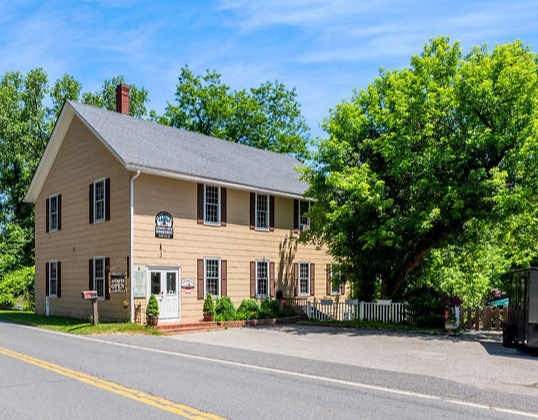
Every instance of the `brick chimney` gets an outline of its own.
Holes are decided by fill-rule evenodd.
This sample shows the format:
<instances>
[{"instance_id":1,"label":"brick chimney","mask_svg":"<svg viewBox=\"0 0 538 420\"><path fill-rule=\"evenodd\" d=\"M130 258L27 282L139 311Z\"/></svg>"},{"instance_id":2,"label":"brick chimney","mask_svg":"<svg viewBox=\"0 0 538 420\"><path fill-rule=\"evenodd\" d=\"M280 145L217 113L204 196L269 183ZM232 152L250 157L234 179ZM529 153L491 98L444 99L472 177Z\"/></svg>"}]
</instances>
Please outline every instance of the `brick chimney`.
<instances>
[{"instance_id":1,"label":"brick chimney","mask_svg":"<svg viewBox=\"0 0 538 420\"><path fill-rule=\"evenodd\" d=\"M129 95L130 87L127 85L122 83L116 87L116 111L120 113L129 115Z\"/></svg>"}]
</instances>

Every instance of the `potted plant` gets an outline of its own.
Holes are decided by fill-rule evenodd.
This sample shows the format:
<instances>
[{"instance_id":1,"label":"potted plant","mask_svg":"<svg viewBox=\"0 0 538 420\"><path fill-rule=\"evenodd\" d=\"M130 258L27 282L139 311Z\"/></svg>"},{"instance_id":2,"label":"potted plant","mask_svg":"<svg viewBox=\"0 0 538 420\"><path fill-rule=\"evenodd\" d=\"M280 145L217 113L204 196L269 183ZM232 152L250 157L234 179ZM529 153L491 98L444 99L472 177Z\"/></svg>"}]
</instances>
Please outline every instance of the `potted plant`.
<instances>
[{"instance_id":1,"label":"potted plant","mask_svg":"<svg viewBox=\"0 0 538 420\"><path fill-rule=\"evenodd\" d=\"M151 294L146 308L146 312L147 324L153 326L157 326L158 322L159 312L159 308L157 300L154 294Z\"/></svg>"},{"instance_id":2,"label":"potted plant","mask_svg":"<svg viewBox=\"0 0 538 420\"><path fill-rule=\"evenodd\" d=\"M445 329L450 332L455 331L459 326L459 308L461 305L461 299L457 295L451 298L445 297L441 299L443 303L445 308L444 312L445 322Z\"/></svg>"},{"instance_id":3,"label":"potted plant","mask_svg":"<svg viewBox=\"0 0 538 420\"><path fill-rule=\"evenodd\" d=\"M204 321L208 322L212 322L214 319L215 308L213 300L211 295L208 293L204 301L203 310L203 317Z\"/></svg>"}]
</instances>

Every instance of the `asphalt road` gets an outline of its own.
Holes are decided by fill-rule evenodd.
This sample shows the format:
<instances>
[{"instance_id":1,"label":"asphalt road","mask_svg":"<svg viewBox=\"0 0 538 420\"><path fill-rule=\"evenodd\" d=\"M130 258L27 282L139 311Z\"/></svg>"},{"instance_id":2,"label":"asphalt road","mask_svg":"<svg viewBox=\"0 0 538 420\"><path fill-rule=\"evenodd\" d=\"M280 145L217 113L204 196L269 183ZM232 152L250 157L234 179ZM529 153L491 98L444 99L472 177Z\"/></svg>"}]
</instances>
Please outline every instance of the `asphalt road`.
<instances>
[{"instance_id":1,"label":"asphalt road","mask_svg":"<svg viewBox=\"0 0 538 420\"><path fill-rule=\"evenodd\" d=\"M337 354L333 363L298 357L176 340L169 337L115 336L76 337L0 322L0 411L2 419L107 419L114 418L149 419L189 418L218 420L219 416L228 419L373 419L507 419L538 418L538 398L527 395L505 394L476 388L438 378L366 368L339 363Z\"/></svg>"}]
</instances>

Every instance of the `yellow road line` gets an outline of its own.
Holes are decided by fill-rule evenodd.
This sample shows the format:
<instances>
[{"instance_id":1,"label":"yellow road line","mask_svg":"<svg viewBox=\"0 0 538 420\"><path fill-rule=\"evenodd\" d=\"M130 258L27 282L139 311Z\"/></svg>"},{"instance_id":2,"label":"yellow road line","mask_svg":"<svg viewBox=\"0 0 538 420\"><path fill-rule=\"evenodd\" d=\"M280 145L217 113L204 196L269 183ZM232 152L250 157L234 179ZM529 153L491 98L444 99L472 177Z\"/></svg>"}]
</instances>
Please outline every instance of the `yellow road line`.
<instances>
[{"instance_id":1,"label":"yellow road line","mask_svg":"<svg viewBox=\"0 0 538 420\"><path fill-rule=\"evenodd\" d=\"M60 366L7 349L0 347L0 353L39 367L105 390L143 403L165 411L169 412L194 420L227 420L215 414L207 413L185 405L180 404L133 389L122 386L118 384Z\"/></svg>"}]
</instances>

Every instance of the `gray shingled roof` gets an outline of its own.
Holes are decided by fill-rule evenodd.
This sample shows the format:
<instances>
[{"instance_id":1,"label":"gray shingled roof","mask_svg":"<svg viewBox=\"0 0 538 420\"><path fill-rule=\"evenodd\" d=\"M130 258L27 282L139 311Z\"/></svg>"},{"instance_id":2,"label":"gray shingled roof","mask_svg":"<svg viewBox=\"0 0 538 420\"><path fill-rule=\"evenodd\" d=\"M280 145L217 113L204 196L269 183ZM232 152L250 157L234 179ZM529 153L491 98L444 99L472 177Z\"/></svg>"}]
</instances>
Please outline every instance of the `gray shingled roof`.
<instances>
[{"instance_id":1,"label":"gray shingled roof","mask_svg":"<svg viewBox=\"0 0 538 420\"><path fill-rule=\"evenodd\" d=\"M289 156L266 151L203 135L135 118L119 113L105 110L92 106L68 101L78 114L90 125L127 165L131 164L198 177L248 186L254 189L263 189L295 195L303 195L308 186L306 182L299 179L299 175L294 168L303 165L296 159Z\"/></svg>"}]
</instances>

